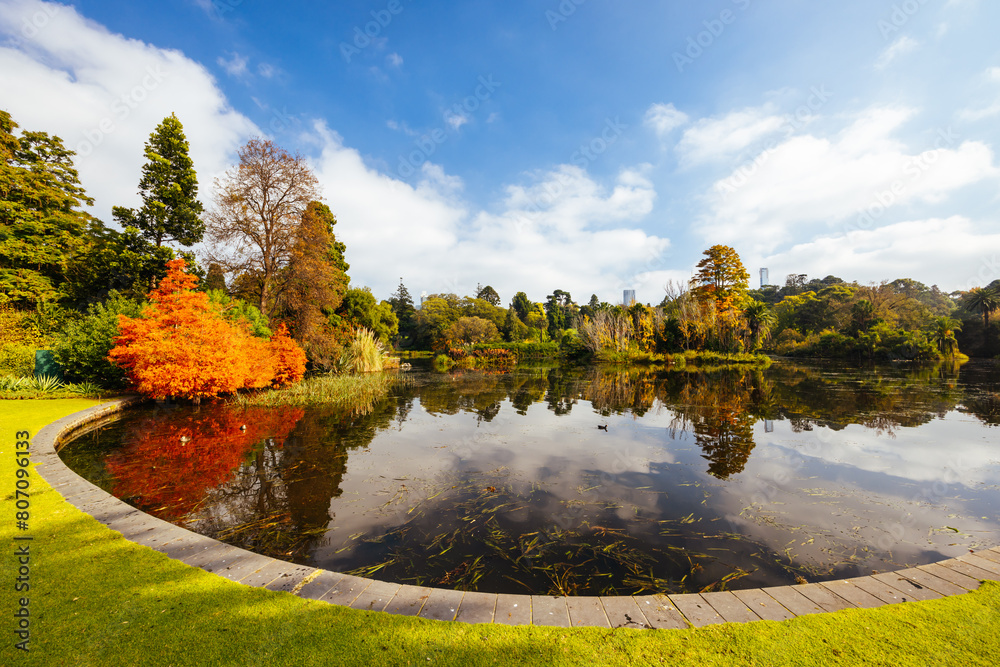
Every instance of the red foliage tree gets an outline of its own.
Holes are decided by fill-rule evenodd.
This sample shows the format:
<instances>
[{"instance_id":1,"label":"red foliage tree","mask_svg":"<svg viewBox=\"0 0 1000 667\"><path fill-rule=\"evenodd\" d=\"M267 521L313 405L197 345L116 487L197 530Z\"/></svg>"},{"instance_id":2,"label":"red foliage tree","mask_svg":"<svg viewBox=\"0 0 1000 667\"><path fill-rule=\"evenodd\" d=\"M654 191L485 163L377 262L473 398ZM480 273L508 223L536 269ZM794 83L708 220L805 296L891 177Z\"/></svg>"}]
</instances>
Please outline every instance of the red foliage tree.
<instances>
[{"instance_id":1,"label":"red foliage tree","mask_svg":"<svg viewBox=\"0 0 1000 667\"><path fill-rule=\"evenodd\" d=\"M277 387L297 382L304 376L307 358L306 353L296 342L289 337L286 325L282 322L273 333L270 344L271 351L274 358L274 374L272 382L273 386Z\"/></svg>"},{"instance_id":2,"label":"red foliage tree","mask_svg":"<svg viewBox=\"0 0 1000 667\"><path fill-rule=\"evenodd\" d=\"M271 384L280 362L282 383L299 379L294 373L295 343L285 336L272 343L252 336L247 328L230 325L210 303L207 295L193 290L198 278L184 272L185 262L179 259L167 262L168 274L148 296L150 302L139 319L119 315L119 335L107 358L127 371L129 379L139 392L151 396L167 396L199 400L250 388L262 388Z\"/></svg>"}]
</instances>

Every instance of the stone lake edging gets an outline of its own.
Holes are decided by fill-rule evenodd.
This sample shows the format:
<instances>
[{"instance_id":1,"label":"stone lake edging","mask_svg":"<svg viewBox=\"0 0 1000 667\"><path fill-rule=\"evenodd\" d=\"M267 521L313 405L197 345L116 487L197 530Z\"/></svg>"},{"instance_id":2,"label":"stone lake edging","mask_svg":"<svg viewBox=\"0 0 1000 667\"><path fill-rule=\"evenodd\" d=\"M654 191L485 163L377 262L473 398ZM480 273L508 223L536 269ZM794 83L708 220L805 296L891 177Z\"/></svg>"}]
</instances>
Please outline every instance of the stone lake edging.
<instances>
[{"instance_id":1,"label":"stone lake edging","mask_svg":"<svg viewBox=\"0 0 1000 667\"><path fill-rule=\"evenodd\" d=\"M246 551L195 533L139 511L80 477L63 463L56 450L78 428L97 422L143 401L138 396L111 401L74 414L45 426L33 437L31 455L41 476L72 505L135 543L147 546L189 565L245 585L287 592L306 598L362 610L380 611L443 621L572 627L688 628L730 622L789 619L801 615L940 598L975 590L983 580L1000 580L1000 546L924 566L838 581L735 591L694 594L599 597L570 597L492 594L394 584L289 563Z\"/></svg>"}]
</instances>

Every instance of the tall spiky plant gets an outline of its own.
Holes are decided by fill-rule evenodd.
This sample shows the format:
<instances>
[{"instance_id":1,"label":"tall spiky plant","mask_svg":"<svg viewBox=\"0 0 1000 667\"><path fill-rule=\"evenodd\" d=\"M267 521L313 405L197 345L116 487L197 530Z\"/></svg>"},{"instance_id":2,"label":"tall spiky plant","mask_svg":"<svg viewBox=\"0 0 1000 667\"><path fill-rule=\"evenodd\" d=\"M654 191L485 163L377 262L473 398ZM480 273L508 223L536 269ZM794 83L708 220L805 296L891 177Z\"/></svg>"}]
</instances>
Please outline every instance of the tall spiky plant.
<instances>
[{"instance_id":1,"label":"tall spiky plant","mask_svg":"<svg viewBox=\"0 0 1000 667\"><path fill-rule=\"evenodd\" d=\"M354 339L350 343L345 350L342 365L347 372L362 373L375 372L383 370L384 348L381 342L372 331L361 326L356 330Z\"/></svg>"}]
</instances>

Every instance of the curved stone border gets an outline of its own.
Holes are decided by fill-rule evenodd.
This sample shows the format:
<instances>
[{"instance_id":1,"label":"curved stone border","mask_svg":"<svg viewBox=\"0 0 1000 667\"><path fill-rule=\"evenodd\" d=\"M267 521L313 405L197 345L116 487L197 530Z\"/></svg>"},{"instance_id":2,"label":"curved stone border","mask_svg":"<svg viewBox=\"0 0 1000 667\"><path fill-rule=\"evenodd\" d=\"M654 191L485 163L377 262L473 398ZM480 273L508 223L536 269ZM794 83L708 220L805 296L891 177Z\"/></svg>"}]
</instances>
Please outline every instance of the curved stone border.
<instances>
[{"instance_id":1,"label":"curved stone border","mask_svg":"<svg viewBox=\"0 0 1000 667\"><path fill-rule=\"evenodd\" d=\"M70 503L133 542L148 546L184 563L246 585L290 592L300 597L355 608L447 621L573 627L687 628L729 622L790 619L797 616L853 608L870 608L912 600L929 600L977 589L983 579L1000 580L1000 546L933 564L887 573L830 582L735 591L695 594L606 597L565 597L491 594L393 584L284 562L240 549L194 533L137 510L78 476L61 461L56 449L80 427L100 421L142 401L138 398L126 398L93 407L47 425L32 439L32 457L44 479Z\"/></svg>"}]
</instances>

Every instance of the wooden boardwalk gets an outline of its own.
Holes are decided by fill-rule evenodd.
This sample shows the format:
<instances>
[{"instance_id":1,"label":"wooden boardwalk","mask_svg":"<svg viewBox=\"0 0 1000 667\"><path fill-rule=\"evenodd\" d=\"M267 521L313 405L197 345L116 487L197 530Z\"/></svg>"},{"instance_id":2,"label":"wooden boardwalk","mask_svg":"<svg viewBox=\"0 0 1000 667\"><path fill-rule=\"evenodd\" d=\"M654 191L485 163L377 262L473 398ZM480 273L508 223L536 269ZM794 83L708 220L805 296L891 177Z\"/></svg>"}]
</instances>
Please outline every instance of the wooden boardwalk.
<instances>
[{"instance_id":1,"label":"wooden boardwalk","mask_svg":"<svg viewBox=\"0 0 1000 667\"><path fill-rule=\"evenodd\" d=\"M623 597L564 597L491 594L401 585L296 565L249 552L191 532L141 512L86 481L64 465L55 450L77 428L108 417L136 401L124 398L78 413L44 427L32 440L32 457L45 480L71 504L132 541L154 549L187 564L249 586L289 592L300 597L348 607L445 621L574 627L671 629L763 620L782 621L802 615L936 599L977 589L983 580L1000 580L1000 547L978 551L936 563L903 570L829 582L727 592Z\"/></svg>"}]
</instances>

